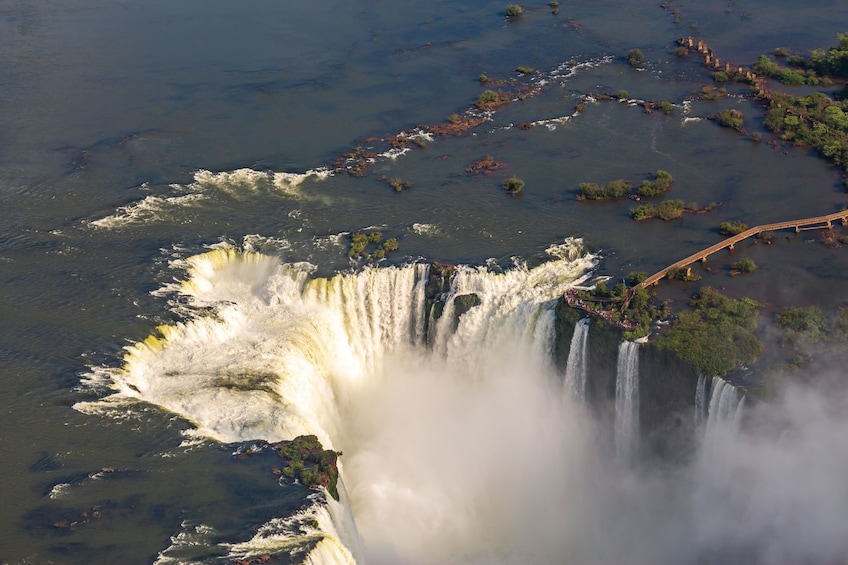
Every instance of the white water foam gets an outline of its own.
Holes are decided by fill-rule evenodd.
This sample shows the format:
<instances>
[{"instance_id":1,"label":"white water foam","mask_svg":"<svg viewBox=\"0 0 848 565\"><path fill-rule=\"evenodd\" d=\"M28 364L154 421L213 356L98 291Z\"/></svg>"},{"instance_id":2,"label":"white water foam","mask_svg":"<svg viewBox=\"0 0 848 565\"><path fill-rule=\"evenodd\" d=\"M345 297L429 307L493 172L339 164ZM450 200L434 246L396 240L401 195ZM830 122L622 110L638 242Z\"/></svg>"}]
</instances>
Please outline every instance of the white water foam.
<instances>
[{"instance_id":1,"label":"white water foam","mask_svg":"<svg viewBox=\"0 0 848 565\"><path fill-rule=\"evenodd\" d=\"M281 264L279 259L221 247L186 261L186 281L169 289L195 309L189 316L128 350L122 369L95 371L113 387L113 396L86 406L93 411L144 401L161 405L194 421L200 433L228 441L247 438L288 439L299 433L314 433L343 453L341 473L350 490L350 506L335 505L319 495L307 510L309 530L285 531L284 519L267 523L252 539L226 546L232 557L258 555L292 543L315 543L306 562L383 565L596 563L654 565L755 562L781 563L845 561L848 551L843 529L848 520L846 412L848 401L794 393L776 410L789 432L773 429L757 435L749 428L722 436L712 450L700 449L691 465L668 472L653 466L645 473L611 462L605 433L582 405L563 405L560 385L550 362L552 297L583 278L594 261L585 255L503 273L460 267L449 301L465 292L479 292L480 303L454 322L438 321L432 349L422 346L424 265L369 270L316 280L307 266ZM739 403L731 402L733 389L714 381L709 418L725 414L738 424ZM344 513L352 508L365 550L357 554L356 530Z\"/></svg>"},{"instance_id":2,"label":"white water foam","mask_svg":"<svg viewBox=\"0 0 848 565\"><path fill-rule=\"evenodd\" d=\"M458 324L439 325L435 351L423 350L423 304L427 265L372 269L334 277L309 279L310 266L281 264L277 258L237 251L224 244L182 263L188 274L184 282L166 287L161 293L180 293L197 312L183 322L158 328L157 334L128 348L121 369L94 371L91 382L107 377L114 394L100 401L76 406L85 411L106 410L136 399L154 403L191 420L202 434L224 441L289 439L304 433L315 433L326 447L346 451L341 473L353 488L350 495L370 553L378 562L391 554L426 563L434 553L447 557L472 542L479 529L468 512L478 513L490 503L487 490L536 457L532 453L543 447L555 451L565 433L558 415L561 409L543 390L554 381L551 369L554 300L571 284L584 281L595 260L574 240L551 248L553 260L533 269L520 266L503 274L460 266L451 295L478 293L482 303L463 315ZM344 538L322 525L322 541L310 555L311 562L334 562L341 547L331 540ZM473 465L479 475L440 476L438 462ZM531 471L526 488L515 489L515 495L542 502L530 485L553 480L554 476L534 479ZM490 467L486 461L505 460L509 453L521 455L521 464ZM526 422L524 412L528 402L547 417ZM233 545L233 555L248 555L248 546ZM495 405L499 421L485 421ZM454 537L455 542L439 545L440 536ZM266 531L261 537L263 551L268 551ZM347 527L337 515L333 528ZM523 447L527 434L537 439ZM496 553L509 550L498 541ZM516 519L529 524L530 514ZM420 468L419 461L437 464Z\"/></svg>"},{"instance_id":3,"label":"white water foam","mask_svg":"<svg viewBox=\"0 0 848 565\"><path fill-rule=\"evenodd\" d=\"M129 226L171 220L176 211L196 207L215 198L225 197L240 200L264 192L283 194L290 197L301 198L308 197L298 189L306 179L322 180L333 174L327 169L315 169L303 173L267 172L244 168L233 171L215 173L205 170L196 171L193 181L186 185L174 184L170 187L173 193L169 195L150 195L137 202L118 208L114 214L89 222L92 227L104 229L115 229Z\"/></svg>"}]
</instances>

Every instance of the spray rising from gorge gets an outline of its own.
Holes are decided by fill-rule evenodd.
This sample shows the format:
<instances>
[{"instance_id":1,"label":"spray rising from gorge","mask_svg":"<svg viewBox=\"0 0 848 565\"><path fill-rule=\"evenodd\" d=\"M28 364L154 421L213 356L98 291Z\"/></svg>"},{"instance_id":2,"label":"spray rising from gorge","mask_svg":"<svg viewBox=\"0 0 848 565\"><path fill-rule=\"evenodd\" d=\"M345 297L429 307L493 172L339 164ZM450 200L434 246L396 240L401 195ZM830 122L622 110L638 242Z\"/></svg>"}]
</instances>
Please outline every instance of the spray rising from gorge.
<instances>
[{"instance_id":1,"label":"spray rising from gorge","mask_svg":"<svg viewBox=\"0 0 848 565\"><path fill-rule=\"evenodd\" d=\"M552 259L532 269L521 265L505 272L458 266L440 318L426 319L424 290L429 265L413 264L314 279L311 265L281 263L278 258L222 248L188 259L186 280L162 291L184 297L173 304L182 321L129 348L122 369L94 371L90 384L107 384L115 393L97 402L78 405L80 410L103 411L140 401L155 404L191 420L201 434L225 442L290 439L301 434L316 434L326 447L343 451L341 473L347 497L305 510L307 529L267 523L254 539L231 546L233 558L280 550L300 534L317 541L307 563L480 563L735 563L751 557L834 557L847 549L835 526L848 518L848 504L835 504L832 496L848 469L847 452L829 452L821 447L846 444L835 432L846 415L820 408L834 402L810 394L789 396L783 410L785 435L741 431L722 422L739 420L741 395L731 384L715 378L699 392L709 444L673 470L655 467L649 459L624 460L616 454L638 443L639 346L628 342L620 353L622 397L613 422L594 414L585 397L575 399L573 383L590 378L588 322L578 321L565 375L554 366L554 304L565 289L585 281L596 260L572 240L551 250ZM455 297L476 293L481 302L457 318L451 314ZM813 497L792 494L809 472L818 482ZM825 501L828 513L815 511Z\"/></svg>"}]
</instances>

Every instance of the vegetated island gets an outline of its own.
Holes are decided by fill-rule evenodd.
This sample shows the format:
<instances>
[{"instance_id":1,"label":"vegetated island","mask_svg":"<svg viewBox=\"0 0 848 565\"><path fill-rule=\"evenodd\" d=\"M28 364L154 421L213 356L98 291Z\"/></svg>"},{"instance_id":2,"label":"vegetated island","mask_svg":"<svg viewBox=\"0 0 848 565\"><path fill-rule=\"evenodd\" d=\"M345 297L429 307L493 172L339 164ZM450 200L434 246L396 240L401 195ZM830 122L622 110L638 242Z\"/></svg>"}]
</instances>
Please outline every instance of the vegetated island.
<instances>
[{"instance_id":1,"label":"vegetated island","mask_svg":"<svg viewBox=\"0 0 848 565\"><path fill-rule=\"evenodd\" d=\"M337 486L339 474L337 464L337 458L343 454L336 451L324 449L316 435L301 435L289 441L269 442L262 440L252 443L247 449L238 451L234 457L241 458L259 454L267 450L274 450L284 461L284 466L272 468L272 474L282 476L299 483L308 488L319 489L325 489L336 501L340 500Z\"/></svg>"},{"instance_id":2,"label":"vegetated island","mask_svg":"<svg viewBox=\"0 0 848 565\"><path fill-rule=\"evenodd\" d=\"M350 233L350 246L348 251L348 255L352 260L357 260L363 257L370 262L377 261L384 258L387 253L395 251L400 247L397 239L393 237L383 240L383 233L380 231L367 232L358 230ZM367 250L371 248L370 254Z\"/></svg>"},{"instance_id":3,"label":"vegetated island","mask_svg":"<svg viewBox=\"0 0 848 565\"><path fill-rule=\"evenodd\" d=\"M815 149L819 155L840 167L844 184L848 187L848 96L848 56L848 33L837 34L838 45L825 49L814 49L808 56L792 55L784 48L776 48L772 56L776 59L786 60L786 67L763 53L750 67L723 63L702 40L689 37L678 40L679 45L688 50L694 50L704 56L706 65L714 70L713 78L717 83L734 82L751 85L750 97L761 102L766 109L763 123L767 129L779 136L782 140L796 145ZM742 125L743 116L738 110L725 110L713 117L721 124L747 135ZM801 86L814 87L831 87L838 81L843 83L842 88L830 92L821 91L796 95L788 91L774 88L769 81L774 81L789 88ZM753 134L754 140L760 140L759 135Z\"/></svg>"},{"instance_id":4,"label":"vegetated island","mask_svg":"<svg viewBox=\"0 0 848 565\"><path fill-rule=\"evenodd\" d=\"M585 182L579 183L577 197L578 201L598 201L618 199L626 196L635 199L653 197L665 194L670 189L674 179L671 174L663 170L657 170L653 180L646 179L642 181L638 188L633 193L633 183L625 179L614 180L605 185L592 182Z\"/></svg>"}]
</instances>

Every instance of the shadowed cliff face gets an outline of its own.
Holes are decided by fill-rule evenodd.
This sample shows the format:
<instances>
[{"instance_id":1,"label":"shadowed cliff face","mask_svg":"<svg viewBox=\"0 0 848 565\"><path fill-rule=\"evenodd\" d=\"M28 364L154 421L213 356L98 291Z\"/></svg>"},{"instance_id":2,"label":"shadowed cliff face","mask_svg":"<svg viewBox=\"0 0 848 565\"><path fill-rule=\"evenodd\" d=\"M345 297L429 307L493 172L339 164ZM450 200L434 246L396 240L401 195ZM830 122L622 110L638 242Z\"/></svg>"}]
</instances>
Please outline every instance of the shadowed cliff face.
<instances>
[{"instance_id":1,"label":"shadowed cliff face","mask_svg":"<svg viewBox=\"0 0 848 565\"><path fill-rule=\"evenodd\" d=\"M722 379L702 379L700 406L703 412L699 423L695 413L699 376L668 351L647 344L640 347L639 367L641 431L638 456L609 483L629 493L617 501L598 496L596 503L620 507L622 538L645 535L635 543L630 563L671 563L675 557L682 563L837 563L848 557L848 545L837 531L848 517L848 493L841 478L848 469L848 442L843 431L848 423L848 385L838 370L823 370L815 375L796 375L792 381L787 380L770 402L756 402ZM615 391L615 359L620 339L610 327L594 321L589 332L589 368L586 404L599 417L601 437L609 438L608 424L613 418ZM557 308L557 358L562 372L575 322L583 313ZM645 515L656 519L655 529L645 532L632 520L633 504L644 504ZM680 540L689 539L690 547L684 550Z\"/></svg>"}]
</instances>

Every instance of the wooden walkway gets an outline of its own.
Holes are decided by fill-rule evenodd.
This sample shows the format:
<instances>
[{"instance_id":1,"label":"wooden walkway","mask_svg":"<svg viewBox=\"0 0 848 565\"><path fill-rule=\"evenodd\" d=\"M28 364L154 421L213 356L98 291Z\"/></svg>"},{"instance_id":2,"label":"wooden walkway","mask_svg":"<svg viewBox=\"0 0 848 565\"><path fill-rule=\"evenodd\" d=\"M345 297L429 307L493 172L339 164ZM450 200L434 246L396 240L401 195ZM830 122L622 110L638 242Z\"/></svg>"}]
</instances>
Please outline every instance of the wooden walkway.
<instances>
[{"instance_id":1,"label":"wooden walkway","mask_svg":"<svg viewBox=\"0 0 848 565\"><path fill-rule=\"evenodd\" d=\"M750 228L737 235L729 237L718 243L704 249L670 265L648 277L642 282L631 288L634 290L640 287L644 288L656 284L662 279L666 277L670 271L685 267L697 261L705 262L708 256L726 248L733 249L735 245L741 241L766 231L774 231L793 228L797 232L814 229L829 229L836 220L841 221L842 225L848 225L848 209L839 212L823 216L762 225Z\"/></svg>"}]
</instances>

